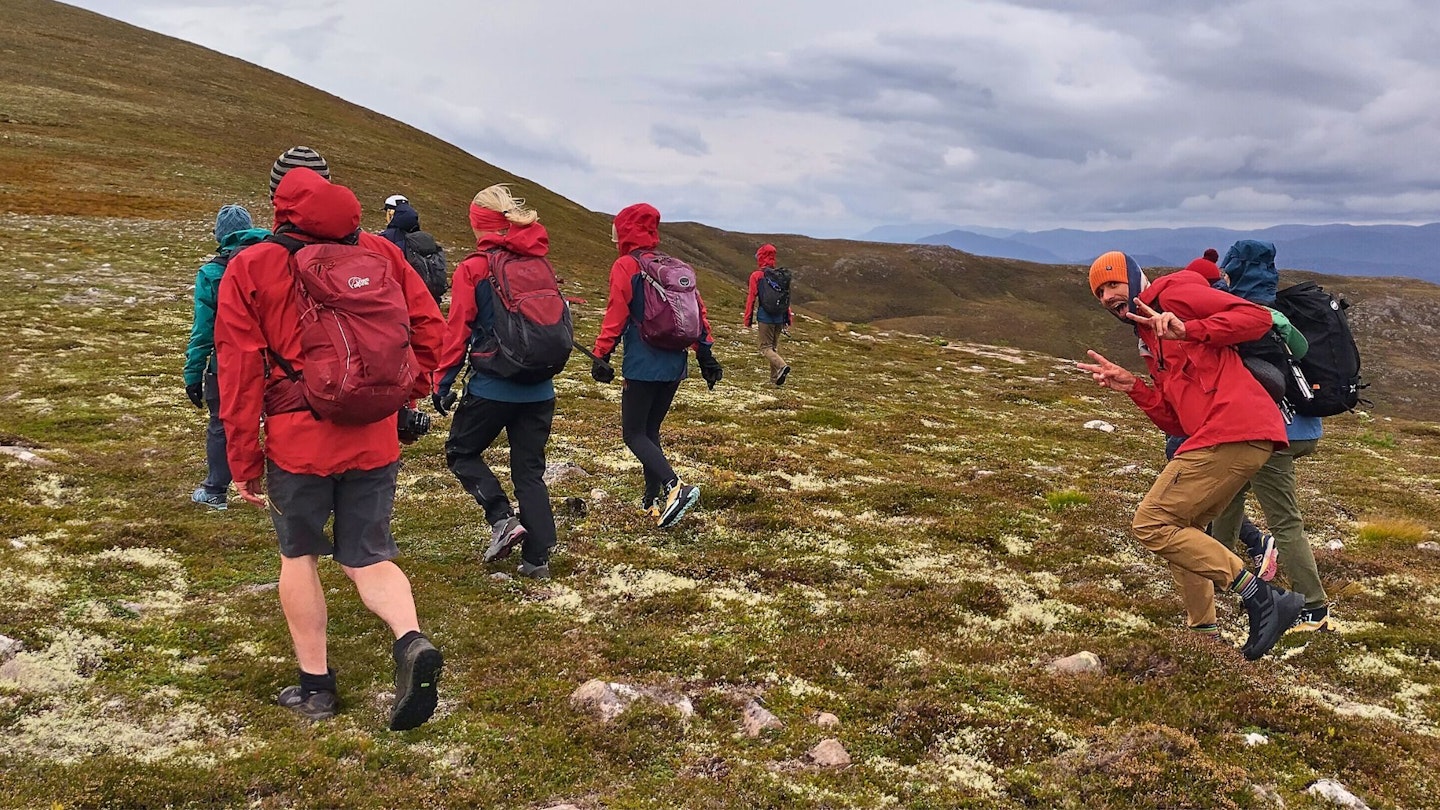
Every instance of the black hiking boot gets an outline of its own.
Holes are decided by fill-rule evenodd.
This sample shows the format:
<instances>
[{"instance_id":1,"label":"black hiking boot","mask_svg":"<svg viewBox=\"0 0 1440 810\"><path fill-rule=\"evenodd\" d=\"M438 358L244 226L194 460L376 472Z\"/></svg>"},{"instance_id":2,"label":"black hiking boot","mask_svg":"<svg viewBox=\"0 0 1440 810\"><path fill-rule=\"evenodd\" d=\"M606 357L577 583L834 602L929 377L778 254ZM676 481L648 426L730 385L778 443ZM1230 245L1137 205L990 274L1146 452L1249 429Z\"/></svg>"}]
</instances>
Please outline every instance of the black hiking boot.
<instances>
[{"instance_id":1,"label":"black hiking boot","mask_svg":"<svg viewBox=\"0 0 1440 810\"><path fill-rule=\"evenodd\" d=\"M1258 586L1253 596L1243 601L1249 617L1249 637L1242 650L1245 658L1252 661L1257 660L1270 650L1284 633L1292 626L1305 607L1304 595L1281 589L1266 582L1257 580Z\"/></svg>"},{"instance_id":2,"label":"black hiking boot","mask_svg":"<svg viewBox=\"0 0 1440 810\"><path fill-rule=\"evenodd\" d=\"M395 701L391 711L389 729L398 731L416 728L428 720L432 715L438 703L437 683L443 666L443 657L438 649L424 635L418 635L405 648L402 654L397 657L395 668Z\"/></svg>"},{"instance_id":3,"label":"black hiking boot","mask_svg":"<svg viewBox=\"0 0 1440 810\"><path fill-rule=\"evenodd\" d=\"M338 710L338 697L335 692L326 690L307 692L302 686L292 685L284 688L278 695L278 704L311 721L319 721L333 718Z\"/></svg>"}]
</instances>

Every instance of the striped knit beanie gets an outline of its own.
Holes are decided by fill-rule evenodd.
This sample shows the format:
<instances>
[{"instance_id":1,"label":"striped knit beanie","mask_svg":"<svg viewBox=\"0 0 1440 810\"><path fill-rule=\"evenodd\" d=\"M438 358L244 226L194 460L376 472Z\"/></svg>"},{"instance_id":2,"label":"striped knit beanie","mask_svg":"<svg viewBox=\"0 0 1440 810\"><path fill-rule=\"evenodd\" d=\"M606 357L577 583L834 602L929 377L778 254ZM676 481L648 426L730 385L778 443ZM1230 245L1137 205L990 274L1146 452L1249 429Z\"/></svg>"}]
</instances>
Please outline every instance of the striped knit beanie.
<instances>
[{"instance_id":1,"label":"striped knit beanie","mask_svg":"<svg viewBox=\"0 0 1440 810\"><path fill-rule=\"evenodd\" d=\"M271 170L269 183L272 200L281 180L291 169L299 167L309 168L329 180L330 174L328 165L324 158L314 150L305 146L296 146L283 153L275 162Z\"/></svg>"}]
</instances>

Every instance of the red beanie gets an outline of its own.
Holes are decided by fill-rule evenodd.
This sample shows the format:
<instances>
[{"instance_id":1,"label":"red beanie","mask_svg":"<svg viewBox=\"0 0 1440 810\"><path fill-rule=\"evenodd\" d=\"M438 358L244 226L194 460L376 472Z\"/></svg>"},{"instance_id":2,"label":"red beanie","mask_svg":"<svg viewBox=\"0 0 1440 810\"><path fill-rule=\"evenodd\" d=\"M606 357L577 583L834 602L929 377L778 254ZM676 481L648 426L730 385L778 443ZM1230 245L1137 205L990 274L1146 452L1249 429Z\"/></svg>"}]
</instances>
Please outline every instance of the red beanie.
<instances>
[{"instance_id":1,"label":"red beanie","mask_svg":"<svg viewBox=\"0 0 1440 810\"><path fill-rule=\"evenodd\" d=\"M1219 281L1221 274L1220 268L1212 260L1205 258L1197 258L1188 264L1185 269L1199 274L1209 282Z\"/></svg>"},{"instance_id":2,"label":"red beanie","mask_svg":"<svg viewBox=\"0 0 1440 810\"><path fill-rule=\"evenodd\" d=\"M1218 263L1220 257L1218 251L1214 248L1207 248L1202 255L1204 259Z\"/></svg>"}]
</instances>

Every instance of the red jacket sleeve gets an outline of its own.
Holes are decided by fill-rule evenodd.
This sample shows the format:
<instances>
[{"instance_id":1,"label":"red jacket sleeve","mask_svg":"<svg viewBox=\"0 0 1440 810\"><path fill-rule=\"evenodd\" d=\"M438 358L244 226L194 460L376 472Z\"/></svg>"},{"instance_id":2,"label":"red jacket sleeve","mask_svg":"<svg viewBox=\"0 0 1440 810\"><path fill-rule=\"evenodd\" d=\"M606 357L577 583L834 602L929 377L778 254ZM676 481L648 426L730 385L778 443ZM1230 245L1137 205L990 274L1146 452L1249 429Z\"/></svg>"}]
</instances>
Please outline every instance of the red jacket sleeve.
<instances>
[{"instance_id":1,"label":"red jacket sleeve","mask_svg":"<svg viewBox=\"0 0 1440 810\"><path fill-rule=\"evenodd\" d=\"M745 307L743 325L748 328L752 323L753 318L754 306L757 300L759 279L763 276L763 271L757 270L750 275L748 285L748 292Z\"/></svg>"},{"instance_id":2,"label":"red jacket sleeve","mask_svg":"<svg viewBox=\"0 0 1440 810\"><path fill-rule=\"evenodd\" d=\"M1177 296L1171 311L1185 322L1186 340L1222 346L1234 345L1261 338L1274 324L1269 310L1231 294L1208 287L1194 285L1185 287L1184 296ZM1168 309L1171 302L1162 302Z\"/></svg>"},{"instance_id":3,"label":"red jacket sleeve","mask_svg":"<svg viewBox=\"0 0 1440 810\"><path fill-rule=\"evenodd\" d=\"M227 269L218 290L215 326L215 342L221 403L220 416L225 428L227 457L235 481L253 481L263 477L264 455L260 440L260 426L265 387L265 352L268 344L260 328L257 307L257 292L248 269L247 256L239 256Z\"/></svg>"},{"instance_id":4,"label":"red jacket sleeve","mask_svg":"<svg viewBox=\"0 0 1440 810\"><path fill-rule=\"evenodd\" d=\"M478 311L475 293L477 283L488 275L488 261L483 257L474 257L461 261L453 274L451 290L451 301L442 350L436 372L436 389L447 379L453 381L466 360L466 352Z\"/></svg>"},{"instance_id":5,"label":"red jacket sleeve","mask_svg":"<svg viewBox=\"0 0 1440 810\"><path fill-rule=\"evenodd\" d=\"M1163 395L1158 380L1154 389L1138 378L1129 395L1135 404L1142 409L1155 425L1167 434L1173 436L1185 435L1186 431L1182 426L1178 416Z\"/></svg>"},{"instance_id":6,"label":"red jacket sleeve","mask_svg":"<svg viewBox=\"0 0 1440 810\"><path fill-rule=\"evenodd\" d=\"M603 357L613 352L629 318L632 298L632 276L640 269L634 257L622 256L612 265L609 283L609 295L605 315L598 335L595 342L593 352L597 357Z\"/></svg>"},{"instance_id":7,"label":"red jacket sleeve","mask_svg":"<svg viewBox=\"0 0 1440 810\"><path fill-rule=\"evenodd\" d=\"M714 339L712 329L709 321L706 307L702 297L697 290L696 295L700 318L703 329L703 336L696 346L703 346L708 347L714 344Z\"/></svg>"}]
</instances>

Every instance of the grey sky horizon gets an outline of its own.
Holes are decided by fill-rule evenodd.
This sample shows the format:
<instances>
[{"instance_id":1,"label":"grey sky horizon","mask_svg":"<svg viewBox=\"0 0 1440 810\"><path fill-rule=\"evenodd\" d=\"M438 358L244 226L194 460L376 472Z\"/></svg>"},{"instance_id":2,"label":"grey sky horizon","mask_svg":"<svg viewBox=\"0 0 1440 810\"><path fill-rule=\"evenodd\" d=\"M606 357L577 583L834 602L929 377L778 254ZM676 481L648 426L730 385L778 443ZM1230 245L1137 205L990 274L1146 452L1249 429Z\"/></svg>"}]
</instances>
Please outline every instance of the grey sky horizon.
<instances>
[{"instance_id":1,"label":"grey sky horizon","mask_svg":"<svg viewBox=\"0 0 1440 810\"><path fill-rule=\"evenodd\" d=\"M657 206L666 220L695 220L731 230L851 237L877 226L928 222L1019 229L1213 226L1246 229L1285 223L1423 224L1440 219L1440 18L1418 0L1378 0L1364 5L1330 0L1197 0L1187 3L1069 0L922 0L890 5L851 0L702 3L626 0L515 5L457 0L387 3L374 0L312 0L304 6L271 0L70 0L79 6L256 63L417 127L595 210L612 211L641 199Z\"/></svg>"}]
</instances>

